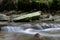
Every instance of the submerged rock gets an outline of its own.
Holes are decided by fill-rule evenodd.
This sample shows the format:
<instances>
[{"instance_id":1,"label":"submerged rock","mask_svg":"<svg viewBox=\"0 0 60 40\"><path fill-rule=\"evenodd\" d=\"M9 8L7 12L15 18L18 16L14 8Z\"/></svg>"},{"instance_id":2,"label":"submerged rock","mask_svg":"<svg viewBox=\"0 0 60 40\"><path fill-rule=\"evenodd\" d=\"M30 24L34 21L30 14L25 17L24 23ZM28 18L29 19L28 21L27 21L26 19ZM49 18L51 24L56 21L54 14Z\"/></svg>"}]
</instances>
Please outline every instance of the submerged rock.
<instances>
[{"instance_id":1,"label":"submerged rock","mask_svg":"<svg viewBox=\"0 0 60 40\"><path fill-rule=\"evenodd\" d=\"M38 33L34 35L33 40L44 40L40 37L40 33L39 35Z\"/></svg>"}]
</instances>

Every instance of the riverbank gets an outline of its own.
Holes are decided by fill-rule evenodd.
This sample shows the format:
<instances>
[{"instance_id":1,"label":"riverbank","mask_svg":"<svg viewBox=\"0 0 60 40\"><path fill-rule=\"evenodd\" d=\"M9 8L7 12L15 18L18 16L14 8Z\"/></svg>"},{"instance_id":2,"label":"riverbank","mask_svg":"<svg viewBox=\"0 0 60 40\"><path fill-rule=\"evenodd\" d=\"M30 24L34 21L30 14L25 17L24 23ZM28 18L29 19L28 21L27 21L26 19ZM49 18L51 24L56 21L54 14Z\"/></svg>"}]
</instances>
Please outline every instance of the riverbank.
<instances>
[{"instance_id":1,"label":"riverbank","mask_svg":"<svg viewBox=\"0 0 60 40\"><path fill-rule=\"evenodd\" d=\"M44 23L48 25L49 24L60 24L60 22L50 21L42 21L36 20L38 21L28 22L14 22L10 23L6 22L0 22L0 27L9 26L13 26L24 25L24 24L29 25L33 25L40 24L44 24Z\"/></svg>"}]
</instances>

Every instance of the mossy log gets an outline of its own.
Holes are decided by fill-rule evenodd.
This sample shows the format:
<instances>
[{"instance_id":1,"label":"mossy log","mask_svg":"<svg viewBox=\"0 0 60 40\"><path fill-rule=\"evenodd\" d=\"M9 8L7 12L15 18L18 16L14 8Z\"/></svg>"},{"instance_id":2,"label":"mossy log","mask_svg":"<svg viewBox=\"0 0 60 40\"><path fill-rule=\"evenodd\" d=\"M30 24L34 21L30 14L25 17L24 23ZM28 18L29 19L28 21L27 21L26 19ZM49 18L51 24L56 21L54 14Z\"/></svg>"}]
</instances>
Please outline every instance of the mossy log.
<instances>
[{"instance_id":1,"label":"mossy log","mask_svg":"<svg viewBox=\"0 0 60 40\"><path fill-rule=\"evenodd\" d=\"M13 18L13 20L22 20L22 19L25 19L28 20L32 18L34 18L34 19L37 18L39 16L40 18L41 12L39 11L38 12L29 13L29 14L23 14L23 15L21 15L19 17ZM34 17L36 17L34 18Z\"/></svg>"}]
</instances>

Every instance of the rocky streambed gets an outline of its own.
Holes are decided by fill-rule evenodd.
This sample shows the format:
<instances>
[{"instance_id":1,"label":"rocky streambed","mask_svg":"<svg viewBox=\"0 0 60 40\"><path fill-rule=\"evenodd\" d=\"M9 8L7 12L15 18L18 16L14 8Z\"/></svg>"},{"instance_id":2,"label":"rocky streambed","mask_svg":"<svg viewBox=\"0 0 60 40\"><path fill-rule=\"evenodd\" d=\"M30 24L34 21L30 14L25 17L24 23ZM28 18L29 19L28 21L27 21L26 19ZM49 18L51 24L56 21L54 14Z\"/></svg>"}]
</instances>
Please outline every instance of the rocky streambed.
<instances>
[{"instance_id":1,"label":"rocky streambed","mask_svg":"<svg viewBox=\"0 0 60 40\"><path fill-rule=\"evenodd\" d=\"M41 20L32 21L32 22L19 22L19 23L16 23L12 21L13 22L7 23L7 26L3 26L1 28L2 33L0 34L0 38L1 40L35 40L34 35L38 33L39 34L39 38L41 38L42 40L60 40L60 33L59 32L60 32L60 22L59 21L57 22L57 19L59 19L60 18L60 16L55 16L53 18L51 16L50 19L49 18L46 18L46 19L48 19L46 22L45 19L42 19L42 21ZM50 21L50 19L54 20L53 19L56 20L56 21ZM5 18L3 17L3 19ZM45 18L43 17L43 18ZM7 16L8 17L8 16ZM9 18L8 18L9 19ZM39 40L40 40L40 39Z\"/></svg>"},{"instance_id":2,"label":"rocky streambed","mask_svg":"<svg viewBox=\"0 0 60 40\"><path fill-rule=\"evenodd\" d=\"M60 32L59 34L60 30L60 24L56 23L34 23L36 24L30 23L23 23L25 24L14 25L16 26L12 25L10 27L10 25L2 27L1 30L2 28L2 32L0 32L0 39L3 40L34 40L32 39L36 40L34 38L34 35L38 33L39 34L39 38L41 38L43 40L60 40Z\"/></svg>"}]
</instances>

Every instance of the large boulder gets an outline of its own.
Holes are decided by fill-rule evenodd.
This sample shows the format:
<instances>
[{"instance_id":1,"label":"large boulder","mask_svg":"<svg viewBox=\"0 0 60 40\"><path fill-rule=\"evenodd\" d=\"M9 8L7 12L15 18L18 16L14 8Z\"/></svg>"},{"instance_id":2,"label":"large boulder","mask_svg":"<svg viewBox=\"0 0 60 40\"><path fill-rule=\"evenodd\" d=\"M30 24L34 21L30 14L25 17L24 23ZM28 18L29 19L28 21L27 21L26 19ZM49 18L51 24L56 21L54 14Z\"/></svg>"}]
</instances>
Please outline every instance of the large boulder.
<instances>
[{"instance_id":1,"label":"large boulder","mask_svg":"<svg viewBox=\"0 0 60 40\"><path fill-rule=\"evenodd\" d=\"M3 14L0 14L0 20L8 20L9 18L10 17Z\"/></svg>"}]
</instances>

